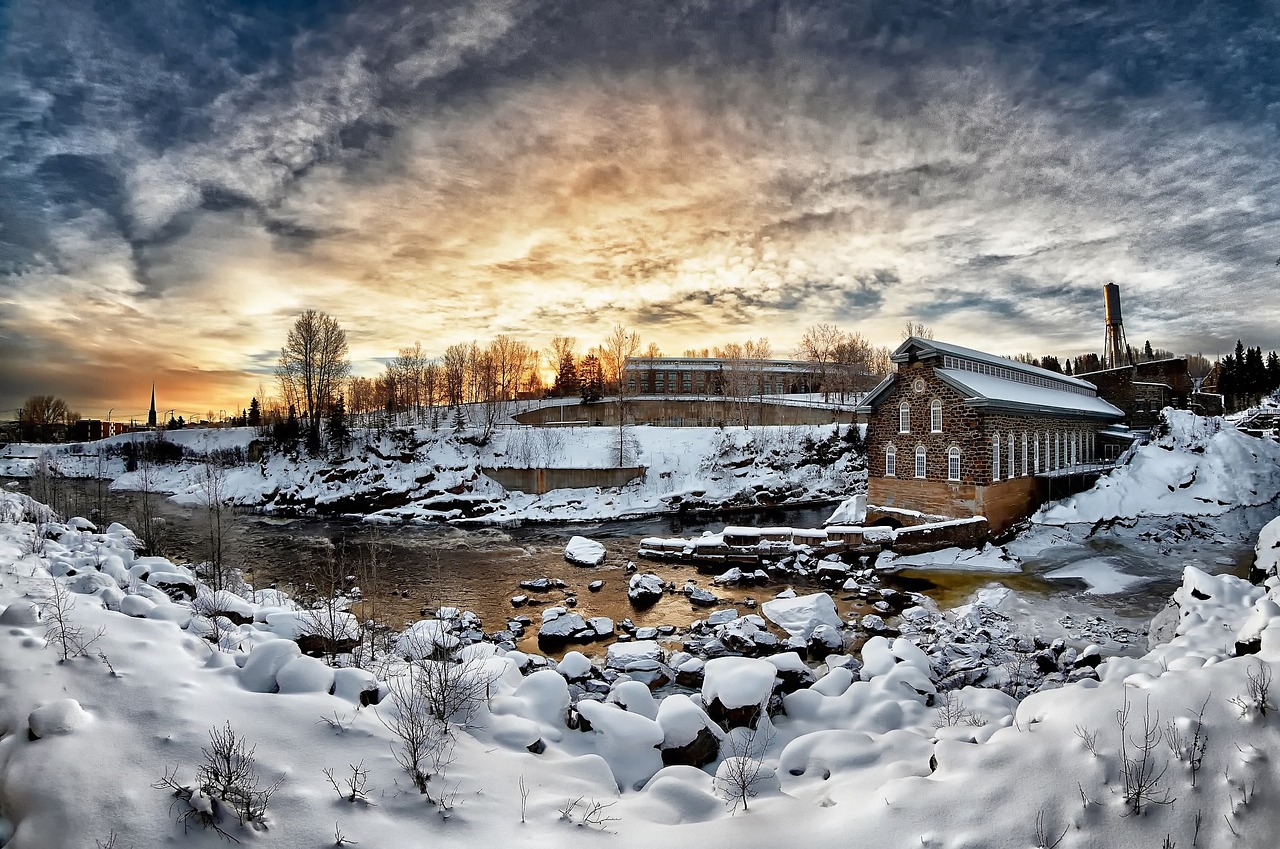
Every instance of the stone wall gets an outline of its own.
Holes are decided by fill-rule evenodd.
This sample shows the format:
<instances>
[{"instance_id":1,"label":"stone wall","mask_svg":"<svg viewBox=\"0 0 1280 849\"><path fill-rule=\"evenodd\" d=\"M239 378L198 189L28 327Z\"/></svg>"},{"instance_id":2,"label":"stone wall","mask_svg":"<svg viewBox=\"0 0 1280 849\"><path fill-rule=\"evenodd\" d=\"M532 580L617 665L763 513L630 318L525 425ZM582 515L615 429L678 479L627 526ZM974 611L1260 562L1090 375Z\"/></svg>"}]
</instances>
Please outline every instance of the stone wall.
<instances>
[{"instance_id":1,"label":"stone wall","mask_svg":"<svg viewBox=\"0 0 1280 849\"><path fill-rule=\"evenodd\" d=\"M1159 411L1167 406L1185 410L1191 401L1193 387L1185 358L1141 362L1134 365L1075 375L1098 386L1098 395L1125 412L1125 425L1135 428L1151 427L1157 419Z\"/></svg>"},{"instance_id":2,"label":"stone wall","mask_svg":"<svg viewBox=\"0 0 1280 849\"><path fill-rule=\"evenodd\" d=\"M540 495L550 490L570 488L619 487L645 475L648 468L640 466L591 469L575 468L483 468L482 472L500 484L506 489Z\"/></svg>"},{"instance_id":3,"label":"stone wall","mask_svg":"<svg viewBox=\"0 0 1280 849\"><path fill-rule=\"evenodd\" d=\"M751 426L844 424L852 422L855 417L852 411L794 405L754 402L736 402L719 399L682 400L672 399L635 399L627 402L627 420L629 424L642 424L662 426L719 426L741 424L744 415ZM518 414L514 418L521 423L538 426L557 426L563 421L617 427L617 405L606 400L598 403L543 407Z\"/></svg>"},{"instance_id":4,"label":"stone wall","mask_svg":"<svg viewBox=\"0 0 1280 849\"><path fill-rule=\"evenodd\" d=\"M999 533L1032 513L1044 500L1046 487L1035 477L1021 477L992 484L980 485L925 480L872 477L868 483L868 499L867 524L888 520L903 524L902 516L878 508L884 507L916 511L955 518L985 516L991 533Z\"/></svg>"}]
</instances>

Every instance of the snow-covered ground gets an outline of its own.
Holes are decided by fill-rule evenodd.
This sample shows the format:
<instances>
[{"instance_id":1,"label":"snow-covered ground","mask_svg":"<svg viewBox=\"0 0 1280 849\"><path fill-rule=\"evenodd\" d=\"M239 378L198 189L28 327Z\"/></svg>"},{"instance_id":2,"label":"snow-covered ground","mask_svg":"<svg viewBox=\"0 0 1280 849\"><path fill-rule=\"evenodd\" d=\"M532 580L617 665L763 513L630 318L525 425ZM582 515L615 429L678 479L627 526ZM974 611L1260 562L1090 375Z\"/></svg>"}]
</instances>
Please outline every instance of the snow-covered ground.
<instances>
[{"instance_id":1,"label":"snow-covered ground","mask_svg":"<svg viewBox=\"0 0 1280 849\"><path fill-rule=\"evenodd\" d=\"M424 756L425 795L398 762L404 744L392 730L411 707L387 694L405 684L410 667L393 658L371 670L333 669L302 655L288 638L298 616L277 592L215 603L201 586L194 602L180 600L195 583L184 567L134 555L132 535L119 525L96 533L85 522L32 524L40 506L6 492L0 500L0 840L11 849L88 846L116 835L117 846L223 845L202 817L237 840L268 846L334 846L335 831L363 845L542 845L782 845L802 830L809 846L846 846L852 833L865 845L961 847L1110 846L1271 845L1280 778L1270 764L1280 740L1279 697L1269 687L1280 653L1280 589L1188 568L1164 642L1143 657L1106 659L1091 677L1017 701L999 690L970 688L940 694L930 659L907 640L875 638L863 648L860 666L832 656L813 684L777 688L798 670L795 655L709 660L698 688L657 698L629 673L615 673L597 700L571 701L571 683L591 669L580 657L522 676L526 657L480 644L444 666L483 679L465 727L450 725L448 754L436 763ZM282 781L257 822L243 825L217 797L233 795L196 779L211 737L227 725L251 746L260 789ZM700 740L712 754L703 766L663 765L663 750L691 751ZM1279 521L1259 540L1259 562L1274 569ZM212 608L234 607L247 624L210 627ZM386 696L379 705L361 707L361 695L377 688ZM414 646L433 641L445 630L423 626ZM226 651L217 651L205 637L217 632ZM423 659L417 675L441 665Z\"/></svg>"},{"instance_id":2,"label":"snow-covered ground","mask_svg":"<svg viewBox=\"0 0 1280 849\"><path fill-rule=\"evenodd\" d=\"M1257 538L1257 567L1272 575L1263 586L1189 567L1153 632L1154 647L1140 656L1104 658L1093 649L1037 644L1025 655L1028 665L1071 657L1071 679L1021 699L995 688L947 689L1011 593L986 591L950 620L943 670L925 611L903 613L934 641L929 654L906 638L873 637L855 658L835 654L810 672L795 653L679 661L681 687L649 691L658 644L618 644L604 672L573 652L557 667L485 644L455 649L451 661L432 660L454 645L448 622L420 622L369 669L333 668L301 654L291 637L317 617L278 593L213 594L184 566L136 554L129 529L56 521L25 496L0 492L0 844L19 849L106 844L114 832L117 846L224 845L204 821L237 840L268 846L331 846L342 836L367 846L494 844L775 846L801 839L811 845L970 847L1272 846L1280 779L1271 762L1280 743L1280 697L1271 686L1280 656L1280 519L1267 524ZM1130 473L1128 500L1114 500L1115 480L1073 500L1067 525L1042 524L1004 551L1019 560L1091 532L1077 521L1144 528L1137 515L1166 498L1157 486L1171 465L1201 469L1194 483L1220 495L1202 508L1203 523L1232 520L1216 501L1260 505L1274 474L1266 443L1238 443L1224 430L1201 441L1187 431ZM260 789L282 781L260 815L243 825L220 798L236 798L198 771L225 723L252 746ZM423 725L422 794L403 766L405 719L425 714L411 694L453 693L447 736L435 722ZM825 626L821 598L765 604L800 633ZM1100 592L1117 572L1103 561L1077 570ZM962 569L982 564L953 551L943 556ZM1177 561L1177 534L1161 542ZM325 613L341 635L351 622ZM1235 485L1202 480L1217 473ZM361 707L376 689L382 702Z\"/></svg>"}]
</instances>

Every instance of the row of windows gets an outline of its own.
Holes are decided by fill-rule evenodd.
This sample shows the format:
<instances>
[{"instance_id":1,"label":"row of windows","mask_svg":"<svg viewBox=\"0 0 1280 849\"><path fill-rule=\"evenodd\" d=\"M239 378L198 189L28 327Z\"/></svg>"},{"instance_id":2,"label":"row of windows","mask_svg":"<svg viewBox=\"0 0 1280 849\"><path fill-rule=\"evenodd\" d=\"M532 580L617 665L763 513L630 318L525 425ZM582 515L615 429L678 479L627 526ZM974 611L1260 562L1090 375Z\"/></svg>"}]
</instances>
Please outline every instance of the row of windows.
<instances>
[{"instance_id":1,"label":"row of windows","mask_svg":"<svg viewBox=\"0 0 1280 849\"><path fill-rule=\"evenodd\" d=\"M993 481L1037 474L1042 471L1042 446L1043 450L1043 471L1051 471L1084 463L1086 459L1094 456L1095 433L1083 431L1059 431L1039 433L1010 434L1002 439L998 433L991 436L991 468ZM959 447L953 445L947 449L947 480L958 482L961 478L961 452ZM927 450L924 445L917 445L914 451L914 477L922 479L927 477ZM897 477L897 448L890 443L885 450L885 477Z\"/></svg>"},{"instance_id":2,"label":"row of windows","mask_svg":"<svg viewBox=\"0 0 1280 849\"><path fill-rule=\"evenodd\" d=\"M961 462L961 453L959 447L951 446L947 452L947 479L953 481L960 480ZM914 458L915 463L914 472L914 477L924 479L927 475L927 450L922 444L915 447ZM885 462L885 476L890 477L895 477L897 473L896 464L896 447L890 444L886 449Z\"/></svg>"},{"instance_id":3,"label":"row of windows","mask_svg":"<svg viewBox=\"0 0 1280 849\"><path fill-rule=\"evenodd\" d=\"M1078 385L992 364L953 356L944 355L944 367L950 369L965 370L1019 383L1054 389L1092 397L1094 393L1088 389Z\"/></svg>"},{"instance_id":4,"label":"row of windows","mask_svg":"<svg viewBox=\"0 0 1280 849\"><path fill-rule=\"evenodd\" d=\"M1005 437L1002 451L1000 434L993 434L991 438L991 468L993 480L999 480L1002 475L1008 480L1018 476L1018 462L1020 458L1021 476L1056 470L1081 464L1095 456L1095 433L1088 431L1075 430L1038 433L1011 434Z\"/></svg>"},{"instance_id":5,"label":"row of windows","mask_svg":"<svg viewBox=\"0 0 1280 849\"><path fill-rule=\"evenodd\" d=\"M941 400L935 398L930 403L930 432L939 433L943 431L943 405ZM911 433L911 425L910 404L905 401L900 404L899 411L899 433Z\"/></svg>"}]
</instances>

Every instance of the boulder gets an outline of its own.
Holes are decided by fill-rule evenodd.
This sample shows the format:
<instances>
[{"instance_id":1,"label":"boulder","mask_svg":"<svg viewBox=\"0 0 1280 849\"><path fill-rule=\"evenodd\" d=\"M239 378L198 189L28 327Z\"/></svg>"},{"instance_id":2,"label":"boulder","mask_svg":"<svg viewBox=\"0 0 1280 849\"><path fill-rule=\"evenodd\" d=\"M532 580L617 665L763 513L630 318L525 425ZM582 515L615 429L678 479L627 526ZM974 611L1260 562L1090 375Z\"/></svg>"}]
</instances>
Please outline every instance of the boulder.
<instances>
[{"instance_id":1,"label":"boulder","mask_svg":"<svg viewBox=\"0 0 1280 849\"><path fill-rule=\"evenodd\" d=\"M761 610L765 617L793 636L797 636L807 640L818 626L825 624L838 629L842 623L833 599L828 593L817 593L809 595L787 598L780 597L764 602L761 606Z\"/></svg>"},{"instance_id":2,"label":"boulder","mask_svg":"<svg viewBox=\"0 0 1280 849\"><path fill-rule=\"evenodd\" d=\"M714 594L705 589L699 588L695 588L689 594L689 601L696 606L703 606L708 607L717 605L720 601Z\"/></svg>"},{"instance_id":3,"label":"boulder","mask_svg":"<svg viewBox=\"0 0 1280 849\"><path fill-rule=\"evenodd\" d=\"M564 556L566 560L574 565L592 567L601 565L606 557L606 550L604 545L596 541L580 536L573 536L564 550Z\"/></svg>"},{"instance_id":4,"label":"boulder","mask_svg":"<svg viewBox=\"0 0 1280 849\"><path fill-rule=\"evenodd\" d=\"M660 577L651 573L643 573L634 575L629 579L628 596L632 605L639 608L643 608L651 606L661 599L664 591L664 583Z\"/></svg>"}]
</instances>

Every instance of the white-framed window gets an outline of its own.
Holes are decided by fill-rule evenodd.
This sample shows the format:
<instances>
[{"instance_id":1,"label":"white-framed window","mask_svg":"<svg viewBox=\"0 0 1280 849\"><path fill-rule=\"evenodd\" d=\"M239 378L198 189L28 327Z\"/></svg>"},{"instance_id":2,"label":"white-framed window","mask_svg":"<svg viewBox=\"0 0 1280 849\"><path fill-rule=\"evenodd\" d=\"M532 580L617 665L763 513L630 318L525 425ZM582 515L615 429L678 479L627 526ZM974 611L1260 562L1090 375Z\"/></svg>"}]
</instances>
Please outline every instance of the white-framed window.
<instances>
[{"instance_id":1,"label":"white-framed window","mask_svg":"<svg viewBox=\"0 0 1280 849\"><path fill-rule=\"evenodd\" d=\"M959 447L953 445L948 450L947 459L948 457L948 480L953 481L959 481L961 474L961 453Z\"/></svg>"},{"instance_id":2,"label":"white-framed window","mask_svg":"<svg viewBox=\"0 0 1280 849\"><path fill-rule=\"evenodd\" d=\"M940 399L932 399L930 406L930 424L931 432L938 433L942 432L943 428L943 406Z\"/></svg>"},{"instance_id":3,"label":"white-framed window","mask_svg":"<svg viewBox=\"0 0 1280 849\"><path fill-rule=\"evenodd\" d=\"M1028 434L1024 431L1021 438L1021 456L1022 476L1028 476Z\"/></svg>"},{"instance_id":4,"label":"white-framed window","mask_svg":"<svg viewBox=\"0 0 1280 849\"><path fill-rule=\"evenodd\" d=\"M910 404L904 401L900 404L899 411L899 433L910 433Z\"/></svg>"},{"instance_id":5,"label":"white-framed window","mask_svg":"<svg viewBox=\"0 0 1280 849\"><path fill-rule=\"evenodd\" d=\"M925 446L919 444L915 450L915 477L921 479L926 477L926 464L927 455Z\"/></svg>"},{"instance_id":6,"label":"white-framed window","mask_svg":"<svg viewBox=\"0 0 1280 849\"><path fill-rule=\"evenodd\" d=\"M997 482L1000 478L1001 455L1000 450L1000 438L998 434L993 434L991 438L992 442L992 453L991 457L992 467L992 483Z\"/></svg>"},{"instance_id":7,"label":"white-framed window","mask_svg":"<svg viewBox=\"0 0 1280 849\"><path fill-rule=\"evenodd\" d=\"M1035 433L1032 440L1034 445L1033 457L1034 463L1034 470L1037 474L1041 471L1040 462L1040 435Z\"/></svg>"},{"instance_id":8,"label":"white-framed window","mask_svg":"<svg viewBox=\"0 0 1280 849\"><path fill-rule=\"evenodd\" d=\"M887 446L885 453L885 477L896 477L896 450L894 445L891 444Z\"/></svg>"},{"instance_id":9,"label":"white-framed window","mask_svg":"<svg viewBox=\"0 0 1280 849\"><path fill-rule=\"evenodd\" d=\"M1012 479L1016 476L1015 457L1015 435L1011 433L1008 437L1007 442L1007 462L1006 473L1008 479Z\"/></svg>"}]
</instances>

